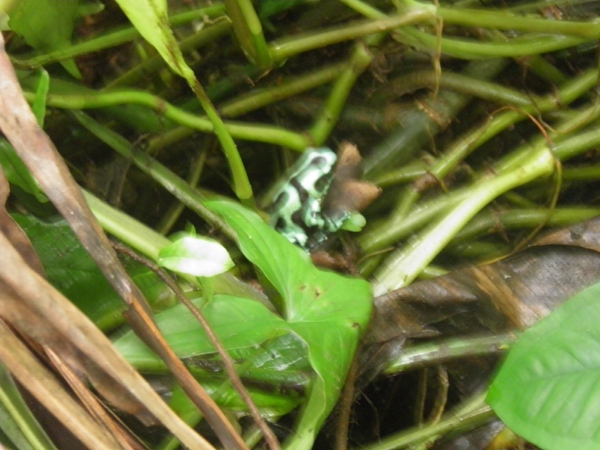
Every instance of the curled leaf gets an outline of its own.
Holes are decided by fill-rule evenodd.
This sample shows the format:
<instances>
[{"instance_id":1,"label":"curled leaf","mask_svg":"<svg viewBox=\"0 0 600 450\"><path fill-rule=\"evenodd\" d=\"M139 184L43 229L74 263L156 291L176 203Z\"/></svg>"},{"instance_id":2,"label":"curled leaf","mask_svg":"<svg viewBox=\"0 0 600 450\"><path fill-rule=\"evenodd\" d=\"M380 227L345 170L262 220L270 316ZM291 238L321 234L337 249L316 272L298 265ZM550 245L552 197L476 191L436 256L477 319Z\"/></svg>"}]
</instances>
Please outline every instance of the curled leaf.
<instances>
[{"instance_id":1,"label":"curled leaf","mask_svg":"<svg viewBox=\"0 0 600 450\"><path fill-rule=\"evenodd\" d=\"M207 238L187 236L177 240L160 251L158 261L159 265L173 271L196 276L210 277L225 272L234 266L234 264L225 248L217 242Z\"/></svg>"}]
</instances>

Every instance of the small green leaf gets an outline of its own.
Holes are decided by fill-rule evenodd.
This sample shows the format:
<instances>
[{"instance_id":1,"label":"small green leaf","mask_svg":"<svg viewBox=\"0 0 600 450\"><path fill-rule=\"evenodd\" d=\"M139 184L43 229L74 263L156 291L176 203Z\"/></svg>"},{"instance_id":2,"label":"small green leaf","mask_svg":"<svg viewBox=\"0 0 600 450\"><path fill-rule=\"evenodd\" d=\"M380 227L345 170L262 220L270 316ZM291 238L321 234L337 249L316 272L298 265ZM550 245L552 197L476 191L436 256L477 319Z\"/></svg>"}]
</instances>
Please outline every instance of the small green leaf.
<instances>
[{"instance_id":1,"label":"small green leaf","mask_svg":"<svg viewBox=\"0 0 600 450\"><path fill-rule=\"evenodd\" d=\"M173 71L184 78L189 81L195 79L195 75L185 61L175 38L169 25L167 6L166 0L117 0L118 4L141 35L147 41L154 47Z\"/></svg>"},{"instance_id":2,"label":"small green leaf","mask_svg":"<svg viewBox=\"0 0 600 450\"><path fill-rule=\"evenodd\" d=\"M514 431L533 443L547 450L561 449L594 450L600 448L600 328L600 283L581 292L540 322L525 332L509 353L507 358L489 390L487 400L501 419Z\"/></svg>"},{"instance_id":3,"label":"small green leaf","mask_svg":"<svg viewBox=\"0 0 600 450\"><path fill-rule=\"evenodd\" d=\"M161 266L173 271L194 276L210 277L225 272L234 266L234 264L227 251L222 245L215 241L207 238L187 236L178 239L170 245L162 249L159 254L158 263Z\"/></svg>"},{"instance_id":4,"label":"small green leaf","mask_svg":"<svg viewBox=\"0 0 600 450\"><path fill-rule=\"evenodd\" d=\"M0 137L0 166L3 170L8 181L12 184L18 186L27 193L34 195L37 200L41 203L47 203L49 200L39 186L36 180L34 179L26 165L25 165L12 146L5 138Z\"/></svg>"},{"instance_id":5,"label":"small green leaf","mask_svg":"<svg viewBox=\"0 0 600 450\"><path fill-rule=\"evenodd\" d=\"M351 213L349 217L345 220L340 229L352 232L358 232L362 230L366 224L366 218L360 213L355 211Z\"/></svg>"},{"instance_id":6,"label":"small green leaf","mask_svg":"<svg viewBox=\"0 0 600 450\"><path fill-rule=\"evenodd\" d=\"M9 11L10 15L9 25L13 31L24 38L28 45L36 49L47 52L61 50L71 45L71 39L78 8L78 0L22 0L15 3L15 7ZM72 58L60 62L71 75L79 79L81 75Z\"/></svg>"},{"instance_id":7,"label":"small green leaf","mask_svg":"<svg viewBox=\"0 0 600 450\"><path fill-rule=\"evenodd\" d=\"M32 105L32 109L39 125L43 128L44 124L45 117L46 111L46 106L47 96L49 89L50 80L48 72L42 68L40 71L40 75L38 83L36 90L36 94Z\"/></svg>"}]
</instances>

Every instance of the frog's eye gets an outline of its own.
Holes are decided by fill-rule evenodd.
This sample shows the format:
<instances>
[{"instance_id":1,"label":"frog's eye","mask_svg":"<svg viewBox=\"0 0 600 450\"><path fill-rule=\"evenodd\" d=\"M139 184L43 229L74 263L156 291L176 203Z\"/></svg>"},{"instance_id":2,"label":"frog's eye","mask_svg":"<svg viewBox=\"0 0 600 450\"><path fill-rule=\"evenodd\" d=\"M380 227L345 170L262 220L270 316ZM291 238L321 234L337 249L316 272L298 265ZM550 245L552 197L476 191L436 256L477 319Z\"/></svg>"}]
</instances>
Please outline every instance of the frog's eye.
<instances>
[{"instance_id":1,"label":"frog's eye","mask_svg":"<svg viewBox=\"0 0 600 450\"><path fill-rule=\"evenodd\" d=\"M314 159L311 164L315 169L322 169L324 168L329 169L330 167L330 163L325 157L319 156Z\"/></svg>"},{"instance_id":2,"label":"frog's eye","mask_svg":"<svg viewBox=\"0 0 600 450\"><path fill-rule=\"evenodd\" d=\"M271 208L275 210L279 210L280 209L289 202L289 198L290 196L288 192L289 191L283 191L275 198L272 204Z\"/></svg>"}]
</instances>

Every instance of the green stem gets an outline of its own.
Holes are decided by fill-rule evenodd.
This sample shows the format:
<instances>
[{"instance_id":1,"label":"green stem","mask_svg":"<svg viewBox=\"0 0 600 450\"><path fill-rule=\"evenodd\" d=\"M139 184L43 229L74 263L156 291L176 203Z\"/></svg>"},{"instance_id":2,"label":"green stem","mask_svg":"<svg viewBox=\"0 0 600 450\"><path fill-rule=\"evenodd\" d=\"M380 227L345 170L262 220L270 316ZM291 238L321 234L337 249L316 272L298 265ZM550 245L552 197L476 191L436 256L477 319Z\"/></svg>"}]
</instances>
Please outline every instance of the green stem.
<instances>
[{"instance_id":1,"label":"green stem","mask_svg":"<svg viewBox=\"0 0 600 450\"><path fill-rule=\"evenodd\" d=\"M177 200L162 217L155 229L164 236L170 232L185 209L185 205ZM198 150L193 162L192 162L190 171L186 181L192 188L196 188L204 168L208 152L205 148L204 150ZM198 148L204 148L201 144Z\"/></svg>"},{"instance_id":2,"label":"green stem","mask_svg":"<svg viewBox=\"0 0 600 450\"><path fill-rule=\"evenodd\" d=\"M236 238L235 232L217 215L208 210L203 204L206 199L201 194L191 187L183 180L157 161L141 151L135 151L132 145L124 138L80 111L72 111L73 115L83 126L118 153L129 159L139 168L150 176L178 199L210 224L221 230L232 239Z\"/></svg>"},{"instance_id":3,"label":"green stem","mask_svg":"<svg viewBox=\"0 0 600 450\"><path fill-rule=\"evenodd\" d=\"M41 55L25 60L11 59L15 67L29 68L34 69L55 62L102 50L108 48L116 46L140 37L139 31L132 27L110 33L66 48ZM173 27L178 27L199 19L209 18L214 18L223 15L224 11L224 6L221 4L179 14L170 17L170 22Z\"/></svg>"},{"instance_id":4,"label":"green stem","mask_svg":"<svg viewBox=\"0 0 600 450\"><path fill-rule=\"evenodd\" d=\"M15 448L37 450L56 450L55 446L33 414L30 407L22 396L20 389L4 364L0 361L0 413L2 420L3 443L10 442Z\"/></svg>"},{"instance_id":5,"label":"green stem","mask_svg":"<svg viewBox=\"0 0 600 450\"><path fill-rule=\"evenodd\" d=\"M438 87L442 89L448 89L465 94L491 101L513 105L523 106L535 104L539 99L535 96L526 95L516 90L499 85L499 84L473 78L462 74L445 71L439 74L432 70L418 70L392 80L383 92L386 99L395 98L422 88L427 88L434 89Z\"/></svg>"},{"instance_id":6,"label":"green stem","mask_svg":"<svg viewBox=\"0 0 600 450\"><path fill-rule=\"evenodd\" d=\"M236 117L270 104L296 95L307 91L332 81L347 67L347 63L339 63L324 67L316 71L301 75L292 79L286 80L276 86L269 87L261 89L254 89L251 93L232 100L224 104L218 108L221 114L225 117Z\"/></svg>"},{"instance_id":7,"label":"green stem","mask_svg":"<svg viewBox=\"0 0 600 450\"><path fill-rule=\"evenodd\" d=\"M437 15L443 18L445 24L448 24L516 31L585 37L591 39L598 39L600 36L600 23L594 22L577 22L565 20L550 20L546 19L522 16L495 10L461 9L438 7L436 11Z\"/></svg>"},{"instance_id":8,"label":"green stem","mask_svg":"<svg viewBox=\"0 0 600 450\"><path fill-rule=\"evenodd\" d=\"M180 109L159 98L147 93L129 90L131 91L100 93L93 95L59 95L49 94L47 100L48 106L70 109L82 109L101 108L123 104L133 104L142 105L162 114L174 122L189 128L182 135L190 135L197 131L208 133L214 132L214 126L207 118L195 115ZM301 151L311 144L305 136L276 127L258 124L227 122L223 127L236 138L270 143L278 145L287 145L294 150ZM25 92L25 97L32 102L36 94Z\"/></svg>"},{"instance_id":9,"label":"green stem","mask_svg":"<svg viewBox=\"0 0 600 450\"><path fill-rule=\"evenodd\" d=\"M519 57L542 54L575 46L586 42L591 39L578 37L557 35L527 35L509 39L505 42L480 42L472 40L461 39L441 38L442 54L462 59L475 59L501 57ZM412 27L407 27L394 33L394 38L403 43L424 50L434 51L440 43L438 37Z\"/></svg>"},{"instance_id":10,"label":"green stem","mask_svg":"<svg viewBox=\"0 0 600 450\"><path fill-rule=\"evenodd\" d=\"M416 232L420 228L431 222L437 216L446 210L454 207L455 205L469 196L469 188L461 188L453 191L446 196L441 196L431 200L419 206L419 208L404 218L404 220L391 223L391 221L383 221L371 227L366 228L364 232L356 239L363 252L367 254L384 249L392 245L397 241L407 237Z\"/></svg>"},{"instance_id":11,"label":"green stem","mask_svg":"<svg viewBox=\"0 0 600 450\"><path fill-rule=\"evenodd\" d=\"M433 259L464 226L485 206L501 194L542 176L551 174L554 168L554 158L551 151L545 146L530 153L526 161L522 161L518 169L505 173L501 173L492 179L482 182L471 188L470 195L459 203L443 218L436 224L426 229L417 240L404 248L393 253L375 274L374 295L379 295L410 284L424 267L430 263Z\"/></svg>"},{"instance_id":12,"label":"green stem","mask_svg":"<svg viewBox=\"0 0 600 450\"><path fill-rule=\"evenodd\" d=\"M418 178L427 174L429 166L424 161L416 161L416 162L407 164L396 170L390 171L372 180L372 183L380 187L385 187L393 185L405 183L413 181Z\"/></svg>"},{"instance_id":13,"label":"green stem","mask_svg":"<svg viewBox=\"0 0 600 450\"><path fill-rule=\"evenodd\" d=\"M341 27L337 27L320 32L306 34L276 41L270 44L270 52L274 61L279 62L300 53L368 35L378 33L413 24L431 21L434 17L430 10L421 9L421 10L410 11L398 16L390 16L389 18L365 21Z\"/></svg>"},{"instance_id":14,"label":"green stem","mask_svg":"<svg viewBox=\"0 0 600 450\"><path fill-rule=\"evenodd\" d=\"M595 165L593 166L583 166L571 168L563 168L562 177L564 182L575 181L582 181L587 182L600 180L600 165Z\"/></svg>"},{"instance_id":15,"label":"green stem","mask_svg":"<svg viewBox=\"0 0 600 450\"><path fill-rule=\"evenodd\" d=\"M600 209L596 208L558 208L551 211L541 208L536 209L518 209L501 212L490 211L480 214L468 223L451 241L449 245L455 245L461 242L469 242L478 237L495 231L502 230L502 231L523 228L534 228L543 222L548 226L566 226L582 222L596 216L600 215Z\"/></svg>"},{"instance_id":16,"label":"green stem","mask_svg":"<svg viewBox=\"0 0 600 450\"><path fill-rule=\"evenodd\" d=\"M220 142L230 166L233 178L234 191L243 204L256 210L256 206L252 190L243 162L233 139L212 103L208 98L203 88L195 77L192 79L188 79L188 83L198 98L202 106L213 125L216 134Z\"/></svg>"},{"instance_id":17,"label":"green stem","mask_svg":"<svg viewBox=\"0 0 600 450\"><path fill-rule=\"evenodd\" d=\"M262 26L251 1L249 0L224 0L228 15L233 23L233 27L242 48L251 61L253 63L265 70L270 69L273 62L263 33Z\"/></svg>"},{"instance_id":18,"label":"green stem","mask_svg":"<svg viewBox=\"0 0 600 450\"><path fill-rule=\"evenodd\" d=\"M436 423L424 424L409 429L385 438L381 440L377 443L369 446L363 447L363 450L393 450L401 448L415 448L416 445L423 444L425 448L430 448L435 440L446 433L453 432L463 431L477 428L493 418L495 415L491 408L485 404L485 393L474 396L464 407L459 410L452 411L444 416L441 421Z\"/></svg>"},{"instance_id":19,"label":"green stem","mask_svg":"<svg viewBox=\"0 0 600 450\"><path fill-rule=\"evenodd\" d=\"M325 142L338 120L349 94L357 79L372 62L373 56L362 43L357 43L349 63L339 76L320 115L310 130L309 134L311 135L316 146L320 146Z\"/></svg>"},{"instance_id":20,"label":"green stem","mask_svg":"<svg viewBox=\"0 0 600 450\"><path fill-rule=\"evenodd\" d=\"M412 346L407 348L396 358L390 361L385 370L385 375L394 375L404 371L427 365L441 364L446 361L453 359L493 354L507 350L509 345L516 341L516 337L514 333L509 333L502 335L498 335L464 338L452 338L439 341L434 341Z\"/></svg>"}]
</instances>

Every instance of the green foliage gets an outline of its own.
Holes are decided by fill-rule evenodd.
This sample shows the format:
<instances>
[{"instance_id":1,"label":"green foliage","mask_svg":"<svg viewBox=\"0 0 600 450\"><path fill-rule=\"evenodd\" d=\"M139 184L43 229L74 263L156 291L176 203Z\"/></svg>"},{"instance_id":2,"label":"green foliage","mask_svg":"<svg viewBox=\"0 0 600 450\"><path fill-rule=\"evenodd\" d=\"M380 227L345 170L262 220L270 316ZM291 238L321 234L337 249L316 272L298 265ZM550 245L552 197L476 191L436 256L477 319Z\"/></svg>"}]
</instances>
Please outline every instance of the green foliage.
<instances>
[{"instance_id":1,"label":"green foliage","mask_svg":"<svg viewBox=\"0 0 600 450\"><path fill-rule=\"evenodd\" d=\"M14 214L13 217L24 230L31 241L45 269L48 280L94 322L98 326L103 329L109 329L123 323L122 313L126 306L106 280L95 263L73 233L65 220L61 219L54 222L44 222L30 215ZM145 267L128 260L126 265L132 277L152 306L159 309L169 306L173 303L174 299L171 293L155 274Z\"/></svg>"},{"instance_id":2,"label":"green foliage","mask_svg":"<svg viewBox=\"0 0 600 450\"><path fill-rule=\"evenodd\" d=\"M117 0L118 4L138 31L158 52L174 72L187 79L193 79L194 75L183 58L169 24L166 0Z\"/></svg>"},{"instance_id":3,"label":"green foliage","mask_svg":"<svg viewBox=\"0 0 600 450\"><path fill-rule=\"evenodd\" d=\"M45 51L61 50L70 46L75 20L76 20L79 0L22 0L17 2L15 8L10 11L10 18L9 25L13 31L24 38L28 45L38 50ZM63 66L70 74L77 78L81 78L79 71L73 60L70 59L62 62Z\"/></svg>"},{"instance_id":4,"label":"green foliage","mask_svg":"<svg viewBox=\"0 0 600 450\"><path fill-rule=\"evenodd\" d=\"M241 250L248 259L257 266L281 296L283 319L255 301L229 296L216 295L213 300L202 306L203 313L228 350L255 350L254 355L245 353L242 360L262 362L244 368L241 375L260 372L264 367L264 355L283 354L287 344L283 347L273 344L281 341L272 341L267 347L271 351L266 351L262 344L280 335L292 333L305 343L309 363L316 375L310 387L297 428L297 432L290 444L297 448L310 448L317 432L337 400L360 336L367 326L372 307L370 285L365 280L349 278L332 272L316 269L308 255L272 229L256 214L237 204L223 201L207 202L207 207L221 215L237 233ZM212 346L191 314L179 306L156 316L157 323L177 354L184 359L213 352ZM149 370L158 368L161 362L130 332L115 342L115 346L135 366ZM273 364L288 368L288 362Z\"/></svg>"},{"instance_id":5,"label":"green foliage","mask_svg":"<svg viewBox=\"0 0 600 450\"><path fill-rule=\"evenodd\" d=\"M42 448L46 450L56 450L56 448L36 419L30 410L17 385L4 365L0 361L0 448L3 444L8 448L15 448L21 450L30 450Z\"/></svg>"},{"instance_id":6,"label":"green foliage","mask_svg":"<svg viewBox=\"0 0 600 450\"><path fill-rule=\"evenodd\" d=\"M598 426L600 422L600 329L597 322L600 315L600 283L581 292L538 324L527 330L512 349L490 388L487 400L501 419L513 430L535 444L547 450L562 450L566 449L591 450L600 448L600 432Z\"/></svg>"},{"instance_id":7,"label":"green foliage","mask_svg":"<svg viewBox=\"0 0 600 450\"><path fill-rule=\"evenodd\" d=\"M293 442L294 448L310 448L318 430L337 400L361 333L366 329L372 308L370 284L363 280L345 277L332 272L320 270L315 267L306 253L293 245L263 222L257 215L236 204L228 202L208 202L207 207L220 214L238 235L240 249L249 260L258 266L282 297L284 318L288 321L290 328L304 340L308 347L310 362L317 375L297 426L297 432Z\"/></svg>"},{"instance_id":8,"label":"green foliage","mask_svg":"<svg viewBox=\"0 0 600 450\"><path fill-rule=\"evenodd\" d=\"M34 195L38 202L43 203L48 202L48 198L41 190L37 182L32 176L29 170L15 151L11 144L4 138L0 136L0 167L3 171L9 183L19 187L26 193Z\"/></svg>"}]
</instances>

